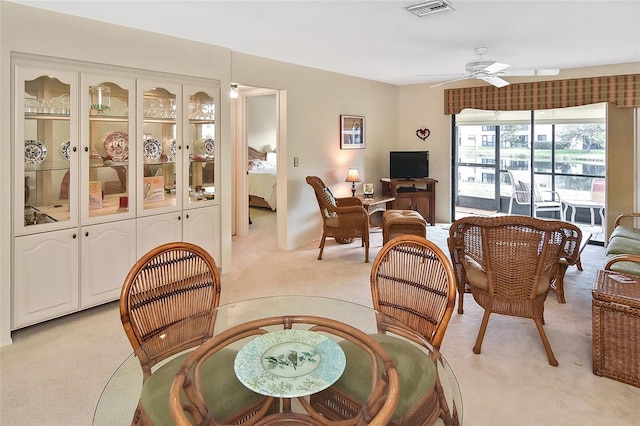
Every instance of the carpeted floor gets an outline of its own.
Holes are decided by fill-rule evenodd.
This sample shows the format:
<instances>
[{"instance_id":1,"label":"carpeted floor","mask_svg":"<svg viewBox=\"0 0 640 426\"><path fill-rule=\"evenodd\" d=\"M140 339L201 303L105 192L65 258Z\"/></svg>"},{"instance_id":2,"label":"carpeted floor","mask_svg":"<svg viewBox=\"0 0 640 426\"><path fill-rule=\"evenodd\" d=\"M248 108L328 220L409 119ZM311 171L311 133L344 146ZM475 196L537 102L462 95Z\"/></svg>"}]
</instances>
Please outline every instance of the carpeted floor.
<instances>
[{"instance_id":1,"label":"carpeted floor","mask_svg":"<svg viewBox=\"0 0 640 426\"><path fill-rule=\"evenodd\" d=\"M583 253L583 272L571 267L566 276L566 304L559 304L551 292L545 306L546 332L559 363L558 367L550 367L533 321L496 315L491 317L480 355L471 352L483 314L470 295L465 295L465 315L453 314L443 342L442 352L454 370L463 395L463 420L466 425L625 425L636 424L640 389L592 374L591 353L591 288L596 271L604 262L603 247L588 244ZM101 391L111 374L132 351L122 329L116 302L15 332L12 345L0 349L0 425L90 425ZM322 296L349 300L370 306L369 275L371 264L364 264L364 252L359 241L344 246L328 239L322 261L317 261L318 241L290 252L278 250L275 243L275 213L252 208L251 235L233 239L233 271L223 275L222 303L260 296L299 294ZM428 237L446 251L447 225L428 227ZM382 234L374 230L371 234L371 261L382 246Z\"/></svg>"}]
</instances>

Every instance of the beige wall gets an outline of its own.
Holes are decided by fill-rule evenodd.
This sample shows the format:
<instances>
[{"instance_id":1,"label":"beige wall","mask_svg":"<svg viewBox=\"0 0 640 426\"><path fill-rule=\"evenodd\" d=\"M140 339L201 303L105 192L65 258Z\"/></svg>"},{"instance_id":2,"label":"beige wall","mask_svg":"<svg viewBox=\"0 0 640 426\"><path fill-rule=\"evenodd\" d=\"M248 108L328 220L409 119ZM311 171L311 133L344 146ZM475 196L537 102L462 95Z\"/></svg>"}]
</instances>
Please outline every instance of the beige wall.
<instances>
[{"instance_id":1,"label":"beige wall","mask_svg":"<svg viewBox=\"0 0 640 426\"><path fill-rule=\"evenodd\" d=\"M278 196L286 194L286 249L292 249L318 239L321 233L321 224L316 201L312 191L305 181L306 175L316 175L322 178L338 197L350 194L350 185L344 181L349 167L358 167L362 180L376 183L378 193L381 189L379 179L387 174L389 146L395 144L397 138L398 116L398 90L395 86L299 66L234 52L232 56L232 80L242 85L274 89L286 90L286 147L280 146L278 157L285 160L279 165L279 174L286 176L286 182L278 181ZM339 143L339 115L363 115L366 120L366 149L341 150ZM299 158L299 167L293 167L294 156ZM363 192L360 185L356 192Z\"/></svg>"},{"instance_id":2,"label":"beige wall","mask_svg":"<svg viewBox=\"0 0 640 426\"><path fill-rule=\"evenodd\" d=\"M349 185L344 181L348 167L358 167L364 181L376 183L376 192L380 191L379 178L388 175L388 152L392 149L428 149L431 154L431 175L439 180L436 214L437 221L448 221L450 214L450 116L443 115L443 87L431 89L428 84L400 87L233 52L223 48L106 24L0 1L0 199L11 200L10 53L14 51L217 79L225 89L232 81L245 85L281 90L287 96L281 100L285 107L287 124L281 135L286 142L279 150L284 178L278 183L279 193L286 197L284 216L286 249L292 249L319 239L321 226L315 198L304 180L307 175L319 175L339 196L349 194ZM221 99L221 115L216 119L221 129L221 157L222 265L223 273L229 272L231 263L232 161L230 103L223 88ZM11 267L11 235L10 202L0 203L0 345L10 341ZM366 116L366 150L339 150L339 118L341 114ZM563 72L559 78L640 72L640 63ZM423 126L431 129L431 136L424 142L415 137L415 130ZM446 87L476 85L477 81L467 81ZM293 157L299 157L299 167L293 167Z\"/></svg>"},{"instance_id":3,"label":"beige wall","mask_svg":"<svg viewBox=\"0 0 640 426\"><path fill-rule=\"evenodd\" d=\"M635 187L637 169L634 125L635 115L633 109L621 109L609 104L607 111L607 140L608 146L606 162L607 166L606 213L606 231L607 239L613 229L614 221L619 214L633 212L635 205L635 195L637 191Z\"/></svg>"}]
</instances>

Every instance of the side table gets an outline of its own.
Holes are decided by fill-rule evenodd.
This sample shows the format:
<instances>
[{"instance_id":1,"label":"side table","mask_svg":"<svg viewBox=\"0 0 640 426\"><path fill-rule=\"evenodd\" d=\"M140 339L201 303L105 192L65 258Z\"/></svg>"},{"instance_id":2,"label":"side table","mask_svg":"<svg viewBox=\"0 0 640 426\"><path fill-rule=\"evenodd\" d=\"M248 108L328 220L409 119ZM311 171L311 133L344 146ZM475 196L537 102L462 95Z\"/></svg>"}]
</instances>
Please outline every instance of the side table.
<instances>
[{"instance_id":1,"label":"side table","mask_svg":"<svg viewBox=\"0 0 640 426\"><path fill-rule=\"evenodd\" d=\"M640 387L640 277L606 270L600 270L594 283L592 293L593 335L593 373L635 386Z\"/></svg>"},{"instance_id":2,"label":"side table","mask_svg":"<svg viewBox=\"0 0 640 426\"><path fill-rule=\"evenodd\" d=\"M376 228L380 228L382 223L381 214L373 216L375 212L384 212L388 208L387 204L392 202L396 199L393 197L384 196L372 197L364 197L360 196L359 199L363 202L363 207L366 209L369 216L369 221L370 227Z\"/></svg>"}]
</instances>

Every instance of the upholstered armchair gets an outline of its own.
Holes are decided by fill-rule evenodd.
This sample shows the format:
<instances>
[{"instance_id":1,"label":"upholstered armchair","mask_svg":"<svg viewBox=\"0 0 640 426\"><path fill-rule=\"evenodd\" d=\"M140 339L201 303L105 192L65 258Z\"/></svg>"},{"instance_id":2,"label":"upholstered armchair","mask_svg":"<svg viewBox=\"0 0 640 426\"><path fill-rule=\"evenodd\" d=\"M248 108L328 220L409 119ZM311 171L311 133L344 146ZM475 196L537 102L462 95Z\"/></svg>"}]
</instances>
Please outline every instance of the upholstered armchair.
<instances>
[{"instance_id":1,"label":"upholstered armchair","mask_svg":"<svg viewBox=\"0 0 640 426\"><path fill-rule=\"evenodd\" d=\"M321 261L326 238L331 237L335 238L338 243L349 243L355 238L360 238L365 249L365 262L369 263L369 220L367 211L363 206L361 200L356 197L352 197L336 198L320 178L315 176L307 176L306 181L313 189L318 203L323 225L323 233L320 244L318 260Z\"/></svg>"}]
</instances>

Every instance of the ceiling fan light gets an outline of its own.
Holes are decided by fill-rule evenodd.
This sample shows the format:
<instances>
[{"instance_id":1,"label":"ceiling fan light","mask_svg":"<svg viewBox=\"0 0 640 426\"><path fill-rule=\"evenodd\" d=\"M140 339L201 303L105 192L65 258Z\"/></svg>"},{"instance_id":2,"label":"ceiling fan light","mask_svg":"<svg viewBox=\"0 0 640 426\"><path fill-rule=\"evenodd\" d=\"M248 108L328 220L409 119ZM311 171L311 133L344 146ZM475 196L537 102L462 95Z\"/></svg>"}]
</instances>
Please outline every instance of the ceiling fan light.
<instances>
[{"instance_id":1,"label":"ceiling fan light","mask_svg":"<svg viewBox=\"0 0 640 426\"><path fill-rule=\"evenodd\" d=\"M454 10L453 6L448 1L442 0L431 0L429 1L423 1L415 4L404 6L405 9L419 17L441 12Z\"/></svg>"}]
</instances>

